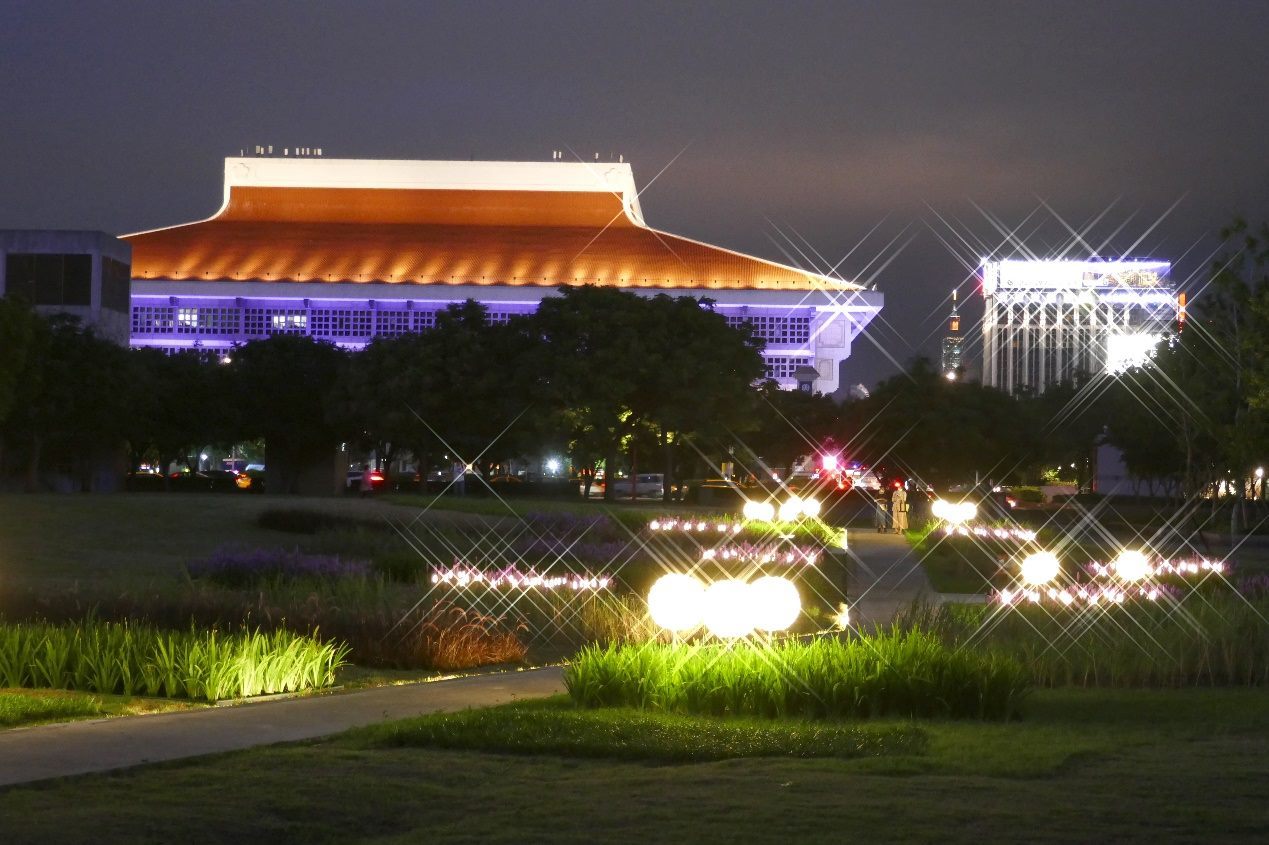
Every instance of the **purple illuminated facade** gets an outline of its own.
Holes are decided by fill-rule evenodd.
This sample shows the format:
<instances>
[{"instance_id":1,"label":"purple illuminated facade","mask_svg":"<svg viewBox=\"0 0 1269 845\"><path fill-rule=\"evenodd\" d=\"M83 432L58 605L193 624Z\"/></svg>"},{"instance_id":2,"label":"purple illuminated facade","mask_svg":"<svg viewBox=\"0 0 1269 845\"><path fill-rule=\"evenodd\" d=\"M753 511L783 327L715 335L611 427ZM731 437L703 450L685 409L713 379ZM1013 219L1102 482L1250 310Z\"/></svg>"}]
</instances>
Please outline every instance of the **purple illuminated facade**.
<instances>
[{"instance_id":1,"label":"purple illuminated facade","mask_svg":"<svg viewBox=\"0 0 1269 845\"><path fill-rule=\"evenodd\" d=\"M129 236L134 252L130 324L131 345L224 358L248 341L284 334L311 336L355 351L377 338L428 330L445 307L471 299L484 304L492 322L531 312L561 284L612 284L642 295L666 294L710 299L729 322L749 322L764 341L768 375L790 389L799 385L794 372L815 370L811 388L829 394L839 386L839 368L853 341L882 306L881 295L842 280L824 277L648 229L642 221L628 165L595 168L561 163L377 162L300 159L228 159L225 208L209 221ZM622 226L597 225L593 233L560 215L577 215L599 200L614 204ZM277 195L286 193L285 221L278 222ZM666 256L650 251L645 244L665 245ZM600 207L598 217L608 222L615 216ZM396 219L408 213L413 221L403 226ZM447 219L434 221L440 206Z\"/></svg>"}]
</instances>

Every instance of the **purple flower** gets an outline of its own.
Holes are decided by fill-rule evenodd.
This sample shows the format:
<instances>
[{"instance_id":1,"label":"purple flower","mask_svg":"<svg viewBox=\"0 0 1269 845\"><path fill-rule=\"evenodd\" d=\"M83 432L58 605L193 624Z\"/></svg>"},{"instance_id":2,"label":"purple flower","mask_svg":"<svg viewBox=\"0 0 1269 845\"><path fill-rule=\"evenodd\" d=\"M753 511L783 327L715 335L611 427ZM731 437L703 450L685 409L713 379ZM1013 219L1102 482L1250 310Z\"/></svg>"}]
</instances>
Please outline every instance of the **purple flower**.
<instances>
[{"instance_id":1,"label":"purple flower","mask_svg":"<svg viewBox=\"0 0 1269 845\"><path fill-rule=\"evenodd\" d=\"M366 561L342 559L338 556L305 554L296 549L245 549L230 547L220 547L208 558L191 563L186 569L191 578L208 580L226 586L249 586L268 579L306 580L327 580L354 577L364 577L371 574L373 567Z\"/></svg>"}]
</instances>

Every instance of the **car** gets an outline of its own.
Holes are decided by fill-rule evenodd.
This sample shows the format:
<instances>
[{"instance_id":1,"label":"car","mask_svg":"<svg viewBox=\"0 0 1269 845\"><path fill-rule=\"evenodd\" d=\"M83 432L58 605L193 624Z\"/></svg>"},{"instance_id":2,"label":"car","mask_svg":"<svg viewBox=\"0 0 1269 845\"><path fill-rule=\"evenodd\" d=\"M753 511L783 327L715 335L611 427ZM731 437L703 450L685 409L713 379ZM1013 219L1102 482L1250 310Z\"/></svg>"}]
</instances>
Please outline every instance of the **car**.
<instances>
[{"instance_id":1,"label":"car","mask_svg":"<svg viewBox=\"0 0 1269 845\"><path fill-rule=\"evenodd\" d=\"M615 479L612 483L615 498L630 498L632 495L637 498L662 498L664 490L664 474L648 473L630 477Z\"/></svg>"},{"instance_id":2,"label":"car","mask_svg":"<svg viewBox=\"0 0 1269 845\"><path fill-rule=\"evenodd\" d=\"M360 490L360 487L363 474L362 470L357 469L348 471L346 477L346 491L350 492ZM382 473L376 470L370 470L371 490L377 491L382 489L386 483L386 478Z\"/></svg>"}]
</instances>

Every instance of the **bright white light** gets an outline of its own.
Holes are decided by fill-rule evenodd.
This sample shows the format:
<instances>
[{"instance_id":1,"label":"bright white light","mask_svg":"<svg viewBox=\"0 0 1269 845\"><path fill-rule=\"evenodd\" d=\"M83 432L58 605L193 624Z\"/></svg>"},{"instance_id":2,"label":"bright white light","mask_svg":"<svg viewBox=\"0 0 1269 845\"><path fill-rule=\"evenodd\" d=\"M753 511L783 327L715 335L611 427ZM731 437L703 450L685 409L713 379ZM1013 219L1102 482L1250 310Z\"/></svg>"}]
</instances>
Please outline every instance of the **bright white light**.
<instances>
[{"instance_id":1,"label":"bright white light","mask_svg":"<svg viewBox=\"0 0 1269 845\"><path fill-rule=\"evenodd\" d=\"M795 520L802 514L802 502L800 498L796 496L792 496L779 506L778 515L780 520L784 522L790 522Z\"/></svg>"},{"instance_id":2,"label":"bright white light","mask_svg":"<svg viewBox=\"0 0 1269 845\"><path fill-rule=\"evenodd\" d=\"M1261 479L1265 476L1265 471L1263 467L1257 467L1254 474L1257 479Z\"/></svg>"},{"instance_id":3,"label":"bright white light","mask_svg":"<svg viewBox=\"0 0 1269 845\"><path fill-rule=\"evenodd\" d=\"M1120 552L1113 562L1113 566L1116 574L1122 581L1137 581L1147 577L1151 574L1150 562L1146 555L1140 551L1127 549Z\"/></svg>"},{"instance_id":4,"label":"bright white light","mask_svg":"<svg viewBox=\"0 0 1269 845\"><path fill-rule=\"evenodd\" d=\"M822 457L822 468L827 471L832 471L837 469L838 465L838 457L834 454L827 454Z\"/></svg>"},{"instance_id":5,"label":"bright white light","mask_svg":"<svg viewBox=\"0 0 1269 845\"><path fill-rule=\"evenodd\" d=\"M801 513L810 518L817 518L821 511L821 503L817 500L813 498L802 499Z\"/></svg>"},{"instance_id":6,"label":"bright white light","mask_svg":"<svg viewBox=\"0 0 1269 845\"><path fill-rule=\"evenodd\" d=\"M955 371L949 371L945 373L945 378L950 381L954 381L956 379L956 375Z\"/></svg>"},{"instance_id":7,"label":"bright white light","mask_svg":"<svg viewBox=\"0 0 1269 845\"><path fill-rule=\"evenodd\" d=\"M705 590L703 602L703 620L708 631L716 637L728 639L746 636L753 630L755 616L752 605L753 594L748 585L741 581L729 579L713 583Z\"/></svg>"},{"instance_id":8,"label":"bright white light","mask_svg":"<svg viewBox=\"0 0 1269 845\"><path fill-rule=\"evenodd\" d=\"M749 584L752 627L764 631L782 631L791 626L797 619L801 611L801 602L796 586L788 579L777 576L763 576Z\"/></svg>"},{"instance_id":9,"label":"bright white light","mask_svg":"<svg viewBox=\"0 0 1269 845\"><path fill-rule=\"evenodd\" d=\"M1041 586L1055 579L1060 571L1060 561L1054 553L1042 551L1030 555L1021 562L1021 574L1023 582L1032 586Z\"/></svg>"},{"instance_id":10,"label":"bright white light","mask_svg":"<svg viewBox=\"0 0 1269 845\"><path fill-rule=\"evenodd\" d=\"M682 574L667 574L657 580L649 592L648 599L649 614L656 624L670 631L685 632L698 627L702 619L702 609L706 594L704 586L695 578Z\"/></svg>"},{"instance_id":11,"label":"bright white light","mask_svg":"<svg viewBox=\"0 0 1269 845\"><path fill-rule=\"evenodd\" d=\"M1120 374L1133 367L1142 366L1154 357L1156 347L1160 339L1160 335L1151 333L1127 333L1123 334L1108 334L1106 341L1106 361L1105 372L1113 375Z\"/></svg>"},{"instance_id":12,"label":"bright white light","mask_svg":"<svg viewBox=\"0 0 1269 845\"><path fill-rule=\"evenodd\" d=\"M950 502L942 499L938 499L931 505L931 510L934 516L952 525L958 525L972 520L977 515L977 506L972 502L964 501L957 503Z\"/></svg>"},{"instance_id":13,"label":"bright white light","mask_svg":"<svg viewBox=\"0 0 1269 845\"><path fill-rule=\"evenodd\" d=\"M206 453L201 453L199 457L201 461L207 461L209 457Z\"/></svg>"},{"instance_id":14,"label":"bright white light","mask_svg":"<svg viewBox=\"0 0 1269 845\"><path fill-rule=\"evenodd\" d=\"M550 458L546 463L546 468L549 473L553 474L558 473L561 467L561 464L559 460L555 458Z\"/></svg>"},{"instance_id":15,"label":"bright white light","mask_svg":"<svg viewBox=\"0 0 1269 845\"><path fill-rule=\"evenodd\" d=\"M841 629L847 629L850 625L850 612L848 607L844 602L838 605L838 610L834 617L834 623Z\"/></svg>"},{"instance_id":16,"label":"bright white light","mask_svg":"<svg viewBox=\"0 0 1269 845\"><path fill-rule=\"evenodd\" d=\"M770 502L759 502L747 501L744 505L742 510L743 516L747 519L756 521L771 522L775 516L775 508Z\"/></svg>"}]
</instances>

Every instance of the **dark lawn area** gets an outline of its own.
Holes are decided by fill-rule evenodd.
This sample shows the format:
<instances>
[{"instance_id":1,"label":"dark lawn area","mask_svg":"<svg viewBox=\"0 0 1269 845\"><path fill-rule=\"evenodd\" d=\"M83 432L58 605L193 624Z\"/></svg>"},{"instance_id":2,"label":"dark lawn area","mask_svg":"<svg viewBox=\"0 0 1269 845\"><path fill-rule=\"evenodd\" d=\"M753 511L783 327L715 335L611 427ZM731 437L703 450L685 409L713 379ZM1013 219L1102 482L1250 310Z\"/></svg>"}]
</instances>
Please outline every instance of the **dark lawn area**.
<instances>
[{"instance_id":1,"label":"dark lawn area","mask_svg":"<svg viewBox=\"0 0 1269 845\"><path fill-rule=\"evenodd\" d=\"M430 717L316 743L243 752L207 759L0 791L0 816L8 842L632 842L1083 842L1264 842L1269 781L1269 697L1263 691L1141 691L1050 691L1037 694L1025 720L1018 723L920 722L929 742L908 754L901 745L879 755L827 759L751 758L680 764L655 763L618 749L612 758L557 756L538 746L532 755L500 752L496 730L442 729L445 719L470 720L468 715ZM620 710L591 716L557 700L503 709L523 726L580 719L562 735L599 737L620 721ZM420 725L430 725L481 750L438 749L420 737ZM695 741L693 732L671 726L681 745L715 745L717 730ZM422 747L383 747L385 733L400 730Z\"/></svg>"}]
</instances>

